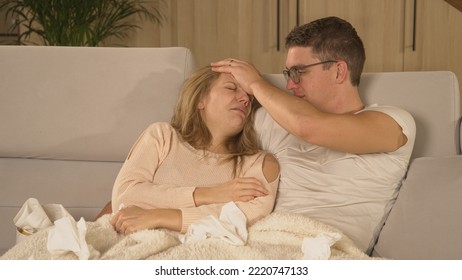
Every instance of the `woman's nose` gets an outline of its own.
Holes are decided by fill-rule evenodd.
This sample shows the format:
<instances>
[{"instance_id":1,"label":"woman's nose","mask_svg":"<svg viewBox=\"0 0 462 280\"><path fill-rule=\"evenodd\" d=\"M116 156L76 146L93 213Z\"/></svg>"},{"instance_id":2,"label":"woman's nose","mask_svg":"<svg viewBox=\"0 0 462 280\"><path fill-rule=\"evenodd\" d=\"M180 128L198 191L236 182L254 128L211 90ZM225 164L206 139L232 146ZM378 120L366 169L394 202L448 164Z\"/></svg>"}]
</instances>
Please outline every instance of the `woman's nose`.
<instances>
[{"instance_id":1,"label":"woman's nose","mask_svg":"<svg viewBox=\"0 0 462 280\"><path fill-rule=\"evenodd\" d=\"M246 106L249 104L253 97L245 92L244 90L240 89L239 89L237 93L236 97L239 102L244 102Z\"/></svg>"}]
</instances>

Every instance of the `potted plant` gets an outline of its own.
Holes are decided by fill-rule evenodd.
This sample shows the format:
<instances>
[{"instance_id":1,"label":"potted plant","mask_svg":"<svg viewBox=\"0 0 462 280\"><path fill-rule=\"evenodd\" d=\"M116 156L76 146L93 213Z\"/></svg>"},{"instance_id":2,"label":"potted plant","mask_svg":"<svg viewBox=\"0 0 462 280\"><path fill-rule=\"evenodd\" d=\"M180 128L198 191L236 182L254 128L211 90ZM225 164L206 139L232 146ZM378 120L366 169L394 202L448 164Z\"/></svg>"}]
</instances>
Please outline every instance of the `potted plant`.
<instances>
[{"instance_id":1,"label":"potted plant","mask_svg":"<svg viewBox=\"0 0 462 280\"><path fill-rule=\"evenodd\" d=\"M158 24L162 23L164 16L162 12L163 0L152 1L138 0L0 0L0 10L5 9L6 14L16 19L12 27L14 29L19 27L18 44L35 44L30 41L32 35L37 35L42 45L55 46L98 46L111 37L122 39L126 38L132 30L139 28L135 15L142 19L146 19Z\"/></svg>"}]
</instances>

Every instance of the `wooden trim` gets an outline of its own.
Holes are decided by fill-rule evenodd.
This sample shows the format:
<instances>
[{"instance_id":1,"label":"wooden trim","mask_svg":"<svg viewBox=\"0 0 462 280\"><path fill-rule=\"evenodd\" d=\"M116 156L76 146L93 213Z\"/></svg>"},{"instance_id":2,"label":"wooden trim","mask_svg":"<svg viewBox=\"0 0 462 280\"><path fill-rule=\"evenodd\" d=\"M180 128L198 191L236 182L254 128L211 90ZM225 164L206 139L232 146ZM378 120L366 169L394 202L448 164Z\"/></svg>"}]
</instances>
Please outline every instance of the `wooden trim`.
<instances>
[{"instance_id":1,"label":"wooden trim","mask_svg":"<svg viewBox=\"0 0 462 280\"><path fill-rule=\"evenodd\" d=\"M18 37L19 34L15 33L0 33L0 37Z\"/></svg>"},{"instance_id":2,"label":"wooden trim","mask_svg":"<svg viewBox=\"0 0 462 280\"><path fill-rule=\"evenodd\" d=\"M444 0L448 3L457 9L462 12L462 0Z\"/></svg>"}]
</instances>

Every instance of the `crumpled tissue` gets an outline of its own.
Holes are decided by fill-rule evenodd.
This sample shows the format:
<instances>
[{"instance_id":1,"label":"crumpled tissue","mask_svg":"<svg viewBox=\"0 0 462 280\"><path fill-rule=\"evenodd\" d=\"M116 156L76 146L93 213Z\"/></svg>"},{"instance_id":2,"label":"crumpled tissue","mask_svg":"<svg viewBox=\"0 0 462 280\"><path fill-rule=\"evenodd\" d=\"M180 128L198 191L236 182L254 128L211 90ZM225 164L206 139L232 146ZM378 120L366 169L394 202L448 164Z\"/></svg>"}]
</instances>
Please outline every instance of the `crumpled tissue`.
<instances>
[{"instance_id":1,"label":"crumpled tissue","mask_svg":"<svg viewBox=\"0 0 462 280\"><path fill-rule=\"evenodd\" d=\"M19 211L13 219L14 224L17 228L16 237L16 243L20 242L29 236L39 231L39 230L47 228L53 225L53 222L60 218L67 217L72 217L64 207L60 204L51 204L41 205L39 201L35 198L28 198L25 202Z\"/></svg>"},{"instance_id":2,"label":"crumpled tissue","mask_svg":"<svg viewBox=\"0 0 462 280\"><path fill-rule=\"evenodd\" d=\"M47 249L53 255L63 255L72 252L82 260L87 260L90 256L90 251L85 239L87 229L85 220L81 218L78 223L69 212L60 204L47 204L43 205L35 198L28 198L14 218L13 221L17 229L16 243L20 242L29 236L45 228L49 228L47 240Z\"/></svg>"},{"instance_id":3,"label":"crumpled tissue","mask_svg":"<svg viewBox=\"0 0 462 280\"><path fill-rule=\"evenodd\" d=\"M331 253L331 246L335 244L339 240L341 239L341 235L338 233L322 233L313 238L307 237L303 239L302 244L302 251L304 254L304 260L329 260Z\"/></svg>"},{"instance_id":4,"label":"crumpled tissue","mask_svg":"<svg viewBox=\"0 0 462 280\"><path fill-rule=\"evenodd\" d=\"M183 243L193 242L206 239L213 238L219 239L234 245L246 245L248 234L246 225L247 220L244 214L237 206L234 202L229 202L222 207L219 219L211 215L204 218L190 225L186 234L180 236L180 241Z\"/></svg>"},{"instance_id":5,"label":"crumpled tissue","mask_svg":"<svg viewBox=\"0 0 462 280\"><path fill-rule=\"evenodd\" d=\"M50 229L48 235L47 244L47 248L49 252L53 255L63 255L72 252L77 255L80 260L88 260L90 256L90 251L88 247L87 243L85 239L87 229L85 221L83 217L77 222L71 217L64 217L54 222L55 227Z\"/></svg>"}]
</instances>

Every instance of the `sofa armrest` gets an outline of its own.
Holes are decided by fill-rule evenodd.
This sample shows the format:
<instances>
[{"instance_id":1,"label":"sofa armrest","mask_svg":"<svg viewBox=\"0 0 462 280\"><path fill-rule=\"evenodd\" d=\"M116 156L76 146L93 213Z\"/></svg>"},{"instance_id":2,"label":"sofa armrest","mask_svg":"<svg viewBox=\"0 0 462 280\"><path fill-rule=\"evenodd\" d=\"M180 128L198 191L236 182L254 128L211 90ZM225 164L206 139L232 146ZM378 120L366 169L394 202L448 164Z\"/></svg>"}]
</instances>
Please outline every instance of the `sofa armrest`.
<instances>
[{"instance_id":1,"label":"sofa armrest","mask_svg":"<svg viewBox=\"0 0 462 280\"><path fill-rule=\"evenodd\" d=\"M462 221L461 217L462 209L462 156L432 158L428 157L415 159L411 162L406 179L404 181L397 199L387 219L372 253L373 256L394 259L462 259Z\"/></svg>"}]
</instances>

